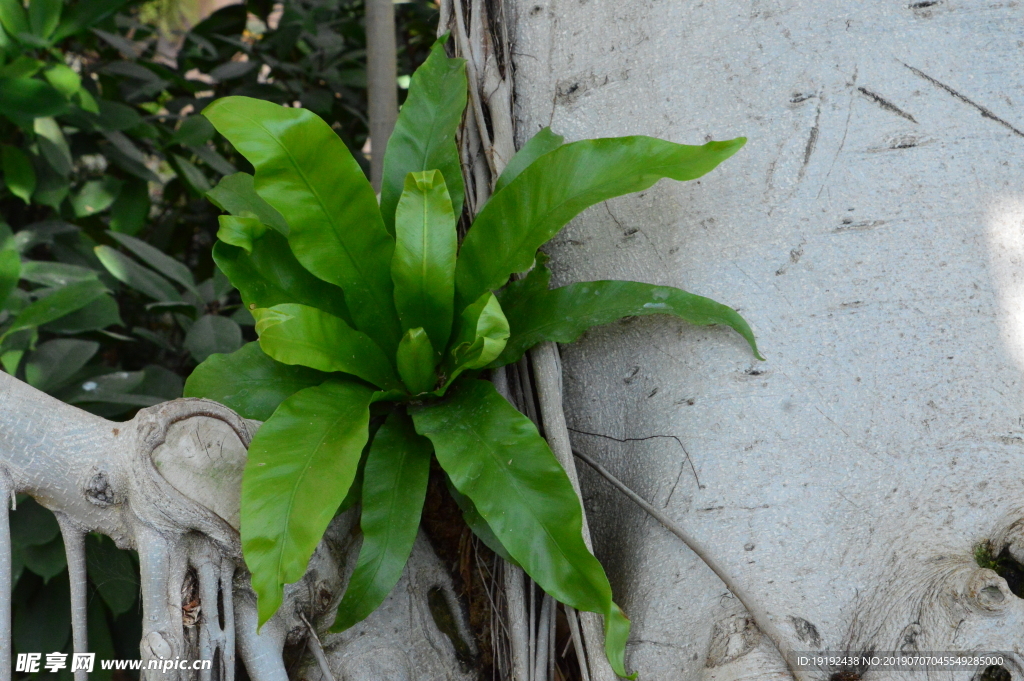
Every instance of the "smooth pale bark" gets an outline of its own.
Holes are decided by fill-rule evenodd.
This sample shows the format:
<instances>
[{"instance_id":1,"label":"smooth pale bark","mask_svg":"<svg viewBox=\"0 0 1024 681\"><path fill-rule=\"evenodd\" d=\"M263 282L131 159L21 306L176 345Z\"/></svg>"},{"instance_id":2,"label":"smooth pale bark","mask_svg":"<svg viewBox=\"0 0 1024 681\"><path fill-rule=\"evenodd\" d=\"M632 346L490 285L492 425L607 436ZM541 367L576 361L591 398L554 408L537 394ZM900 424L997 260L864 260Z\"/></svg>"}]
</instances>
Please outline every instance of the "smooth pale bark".
<instances>
[{"instance_id":1,"label":"smooth pale bark","mask_svg":"<svg viewBox=\"0 0 1024 681\"><path fill-rule=\"evenodd\" d=\"M366 0L367 75L369 132L371 144L370 179L375 191L380 191L384 153L398 116L396 46L394 4L391 0Z\"/></svg>"},{"instance_id":2,"label":"smooth pale bark","mask_svg":"<svg viewBox=\"0 0 1024 681\"><path fill-rule=\"evenodd\" d=\"M609 277L679 286L737 307L753 327L768 362L756 362L735 335L651 317L599 329L563 351L566 414L575 447L591 455L698 538L774 619L793 650L1019 650L1004 666L1019 676L1024 604L995 573L976 566L973 548L986 540L1024 560L1022 457L1024 385L1024 252L1021 154L1024 150L1024 76L1018 66L1020 8L981 3L652 2L611 3L542 1L518 4L516 101L520 142L547 124L569 139L646 133L686 144L745 135L751 140L739 154L698 183L661 183L649 191L592 208L549 247L558 284ZM686 547L587 469L580 471L596 546L634 628L628 664L645 678L790 678L778 653L758 635L721 582ZM903 678L898 674L874 669L871 678ZM948 678L969 679L976 672L960 670Z\"/></svg>"},{"instance_id":3,"label":"smooth pale bark","mask_svg":"<svg viewBox=\"0 0 1024 681\"><path fill-rule=\"evenodd\" d=\"M112 537L119 547L138 550L143 610L141 650L144 679L232 681L236 651L253 681L288 681L282 653L286 643L301 645L310 622L322 632L330 626L359 549L352 530L357 519L354 511L336 516L302 580L286 587L283 607L257 632L256 602L242 558L238 532L240 484L248 444L259 425L216 403L198 399L175 400L140 411L130 422L111 422L65 404L0 371L0 494L5 507L15 493L26 493L57 514L65 540L72 586L73 638L76 651L87 649L83 612L86 595L83 532L97 531ZM402 680L417 670L456 681L465 680L453 642L442 632L429 605L431 590L448 602L448 621L471 655L474 651L449 577L422 537L397 589L379 611L341 637L325 639L332 662L346 679ZM10 542L5 513L0 513L0 587L0 651L10 651ZM144 670L150 659L219 659L219 667L203 672ZM379 667L377 656L382 650L400 651L411 664Z\"/></svg>"}]
</instances>

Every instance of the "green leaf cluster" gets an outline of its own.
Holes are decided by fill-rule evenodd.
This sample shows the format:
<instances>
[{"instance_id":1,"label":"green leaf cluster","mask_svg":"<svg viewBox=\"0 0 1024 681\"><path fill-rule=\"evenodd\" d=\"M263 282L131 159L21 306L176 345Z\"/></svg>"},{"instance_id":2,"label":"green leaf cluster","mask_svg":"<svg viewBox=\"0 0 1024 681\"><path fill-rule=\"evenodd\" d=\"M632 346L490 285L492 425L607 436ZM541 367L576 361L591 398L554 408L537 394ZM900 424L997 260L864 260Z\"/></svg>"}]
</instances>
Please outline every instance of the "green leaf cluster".
<instances>
[{"instance_id":1,"label":"green leaf cluster","mask_svg":"<svg viewBox=\"0 0 1024 681\"><path fill-rule=\"evenodd\" d=\"M218 212L203 195L222 178L250 168L200 113L217 96L239 94L286 104L298 101L325 117L350 149L360 150L366 138L363 2L285 2L279 25L269 29L266 20L275 3L253 2L223 8L186 31L174 66L158 59L159 21L148 21L153 2L140 8L136 0L0 0L0 281L0 368L60 399L107 418L129 419L137 409L181 396L184 375L203 358L236 350L253 337L251 314L238 306L238 294L215 265L210 254ZM54 574L45 578L26 568L16 590L15 629L28 633L17 643L22 651L60 650L67 636L67 579L62 567ZM101 657L137 658L139 607L122 613L94 593L90 598L90 640ZM424 2L398 6L399 30L405 37L398 56L404 73L428 51L433 31ZM64 563L58 537L55 545L26 552ZM121 644L135 636L135 652ZM114 639L117 655L103 647ZM299 372L303 387L314 384ZM39 634L55 644L39 645Z\"/></svg>"},{"instance_id":2,"label":"green leaf cluster","mask_svg":"<svg viewBox=\"0 0 1024 681\"><path fill-rule=\"evenodd\" d=\"M386 155L380 205L357 163L330 127L313 112L243 97L222 98L206 108L204 116L252 164L255 174L226 177L210 195L224 211L214 257L255 319L259 341L229 355L213 355L190 376L185 394L213 398L264 424L253 439L243 480L241 534L262 623L280 607L283 585L300 579L329 522L350 493L360 467L362 548L335 622L336 631L352 626L378 607L399 579L416 535L432 456L441 465L475 532L517 563L551 596L575 608L604 614L608 659L622 677L629 622L614 602L607 576L582 539L582 508L567 476L534 425L480 376L483 369L515 362L529 348L542 341L572 342L589 327L632 315L669 314L696 324L722 324L737 330L756 349L750 328L732 308L677 289L632 282L591 282L552 289L539 248L584 208L613 197L645 189L664 177L685 181L702 176L739 149L744 139L688 146L641 136L569 143L545 129L513 159L459 246L456 228L463 192L455 134L466 102L465 62L447 57L440 41L415 76ZM510 277L534 268L525 278L509 283Z\"/></svg>"}]
</instances>

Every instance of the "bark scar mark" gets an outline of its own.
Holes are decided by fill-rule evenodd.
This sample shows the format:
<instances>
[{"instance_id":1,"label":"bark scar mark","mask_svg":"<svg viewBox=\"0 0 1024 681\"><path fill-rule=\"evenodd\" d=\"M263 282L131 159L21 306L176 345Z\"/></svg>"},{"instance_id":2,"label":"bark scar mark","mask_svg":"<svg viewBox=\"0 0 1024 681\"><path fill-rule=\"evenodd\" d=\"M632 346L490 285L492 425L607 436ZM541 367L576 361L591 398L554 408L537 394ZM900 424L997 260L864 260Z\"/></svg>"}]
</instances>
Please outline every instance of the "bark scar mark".
<instances>
[{"instance_id":1,"label":"bark scar mark","mask_svg":"<svg viewBox=\"0 0 1024 681\"><path fill-rule=\"evenodd\" d=\"M791 616L789 618L799 640L815 648L820 648L822 640L819 632L816 626L807 620L799 617Z\"/></svg>"},{"instance_id":2,"label":"bark scar mark","mask_svg":"<svg viewBox=\"0 0 1024 681\"><path fill-rule=\"evenodd\" d=\"M863 87L858 87L856 90L875 103L881 108L904 118L916 124L918 123L912 115L904 111L878 94Z\"/></svg>"},{"instance_id":3,"label":"bark scar mark","mask_svg":"<svg viewBox=\"0 0 1024 681\"><path fill-rule=\"evenodd\" d=\"M618 438L609 435L585 431L569 427L566 429L574 433L598 437L620 443L639 442L662 438L675 440L682 450L689 464L699 489L704 489L704 485L700 483L699 477L688 452L679 437L675 435L662 435L658 434L641 437L627 438Z\"/></svg>"},{"instance_id":4,"label":"bark scar mark","mask_svg":"<svg viewBox=\"0 0 1024 681\"><path fill-rule=\"evenodd\" d=\"M1024 132L1005 120L1001 118L989 109L973 101L957 91L920 70L905 63L900 62L916 75L945 91L956 98L978 110L982 116L991 120L1005 127L1018 136L1024 137Z\"/></svg>"},{"instance_id":5,"label":"bark scar mark","mask_svg":"<svg viewBox=\"0 0 1024 681\"><path fill-rule=\"evenodd\" d=\"M810 132L805 149L803 163L798 174L798 182L803 179L808 165L815 148L819 134L821 109L820 104L817 109L814 125Z\"/></svg>"}]
</instances>

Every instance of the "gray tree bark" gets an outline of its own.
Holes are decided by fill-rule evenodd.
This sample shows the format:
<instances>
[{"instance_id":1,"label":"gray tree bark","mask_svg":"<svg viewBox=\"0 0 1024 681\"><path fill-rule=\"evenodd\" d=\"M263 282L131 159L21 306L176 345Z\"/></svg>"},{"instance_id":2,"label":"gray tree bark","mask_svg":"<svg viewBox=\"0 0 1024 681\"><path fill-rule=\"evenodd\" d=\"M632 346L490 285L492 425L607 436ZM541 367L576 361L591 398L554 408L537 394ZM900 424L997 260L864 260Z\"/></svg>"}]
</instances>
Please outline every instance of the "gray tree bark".
<instances>
[{"instance_id":1,"label":"gray tree bark","mask_svg":"<svg viewBox=\"0 0 1024 681\"><path fill-rule=\"evenodd\" d=\"M398 114L396 48L394 3L390 0L367 0L365 21L367 48L367 75L369 129L371 142L370 179L375 191L379 192L382 179L384 150L396 124Z\"/></svg>"},{"instance_id":2,"label":"gray tree bark","mask_svg":"<svg viewBox=\"0 0 1024 681\"><path fill-rule=\"evenodd\" d=\"M856 3L638 1L629 3L540 1L519 4L515 49L519 143L547 124L570 139L642 133L689 144L747 135L747 147L698 182L661 184L589 210L550 246L557 281L633 279L681 287L735 306L751 322L768 362L754 362L736 335L649 317L601 329L563 350L567 414L574 447L592 456L697 538L779 627L781 648L793 651L1008 651L1005 668L1020 679L1024 603L994 571L979 567L972 553L982 543L1024 561L1021 461L1024 345L1022 152L1024 148L1024 77L1017 66L1023 17L1017 5L974 2ZM597 548L634 628L628 662L645 678L690 679L791 678L781 658L718 578L678 540L585 468L580 473ZM857 669L866 679L918 678L883 668ZM823 680L844 669L827 666L807 673ZM973 669L942 673L941 678L972 679Z\"/></svg>"}]
</instances>

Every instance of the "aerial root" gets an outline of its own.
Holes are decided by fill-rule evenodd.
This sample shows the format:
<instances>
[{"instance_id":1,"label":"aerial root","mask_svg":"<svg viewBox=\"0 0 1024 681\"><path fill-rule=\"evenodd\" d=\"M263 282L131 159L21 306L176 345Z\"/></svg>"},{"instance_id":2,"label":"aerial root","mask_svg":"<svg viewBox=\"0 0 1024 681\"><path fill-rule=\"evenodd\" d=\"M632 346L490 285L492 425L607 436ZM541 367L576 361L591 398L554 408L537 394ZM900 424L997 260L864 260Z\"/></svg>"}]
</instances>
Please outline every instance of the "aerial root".
<instances>
[{"instance_id":1,"label":"aerial root","mask_svg":"<svg viewBox=\"0 0 1024 681\"><path fill-rule=\"evenodd\" d=\"M71 617L73 648L74 653L84 653L88 651L87 630L87 578L85 548L85 530L63 513L57 513L56 516L64 542L70 583ZM76 670L74 674L75 681L87 681L88 673L84 670Z\"/></svg>"},{"instance_id":2,"label":"aerial root","mask_svg":"<svg viewBox=\"0 0 1024 681\"><path fill-rule=\"evenodd\" d=\"M0 466L0 681L10 681L12 673L11 646L3 644L11 640L12 586L12 547L10 531L8 499L13 500L13 482L5 467Z\"/></svg>"}]
</instances>

